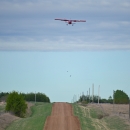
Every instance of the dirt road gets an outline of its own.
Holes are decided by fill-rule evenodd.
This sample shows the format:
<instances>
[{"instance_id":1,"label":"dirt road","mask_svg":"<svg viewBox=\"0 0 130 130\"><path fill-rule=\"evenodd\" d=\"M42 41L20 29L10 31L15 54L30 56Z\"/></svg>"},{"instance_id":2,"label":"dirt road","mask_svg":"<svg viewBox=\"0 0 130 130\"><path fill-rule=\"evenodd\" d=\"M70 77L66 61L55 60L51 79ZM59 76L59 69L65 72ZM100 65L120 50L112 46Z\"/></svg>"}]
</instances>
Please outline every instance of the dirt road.
<instances>
[{"instance_id":1,"label":"dirt road","mask_svg":"<svg viewBox=\"0 0 130 130\"><path fill-rule=\"evenodd\" d=\"M44 130L80 130L80 124L78 118L74 116L72 110L72 106L70 104L66 103L55 103L53 106L51 116L48 117L45 124Z\"/></svg>"}]
</instances>

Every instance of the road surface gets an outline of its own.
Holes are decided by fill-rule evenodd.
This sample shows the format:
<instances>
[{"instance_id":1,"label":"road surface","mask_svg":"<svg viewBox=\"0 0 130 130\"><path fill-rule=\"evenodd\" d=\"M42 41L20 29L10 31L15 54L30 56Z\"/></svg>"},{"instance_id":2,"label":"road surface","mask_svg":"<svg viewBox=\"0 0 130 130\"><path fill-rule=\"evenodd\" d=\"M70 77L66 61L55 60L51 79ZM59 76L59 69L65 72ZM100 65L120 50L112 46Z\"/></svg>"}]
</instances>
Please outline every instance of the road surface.
<instances>
[{"instance_id":1,"label":"road surface","mask_svg":"<svg viewBox=\"0 0 130 130\"><path fill-rule=\"evenodd\" d=\"M44 128L44 130L80 130L80 125L79 121L77 117L73 115L72 107L71 104L65 103L54 103L52 109L52 111L51 116L47 117L46 122Z\"/></svg>"}]
</instances>

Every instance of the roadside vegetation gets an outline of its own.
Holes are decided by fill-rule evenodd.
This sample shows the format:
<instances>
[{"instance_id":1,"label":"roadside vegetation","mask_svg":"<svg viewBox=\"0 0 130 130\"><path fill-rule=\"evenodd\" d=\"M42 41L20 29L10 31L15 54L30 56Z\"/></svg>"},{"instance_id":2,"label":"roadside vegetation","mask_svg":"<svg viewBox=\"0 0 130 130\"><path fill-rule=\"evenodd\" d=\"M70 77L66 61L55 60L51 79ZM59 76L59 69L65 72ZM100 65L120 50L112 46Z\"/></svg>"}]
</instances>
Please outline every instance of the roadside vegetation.
<instances>
[{"instance_id":1,"label":"roadside vegetation","mask_svg":"<svg viewBox=\"0 0 130 130\"><path fill-rule=\"evenodd\" d=\"M79 120L80 120L81 130L113 130L111 129L116 130L129 130L130 128L130 124L126 124L126 122L122 119L116 116L109 116L108 114L104 114L100 109L93 108L92 106L87 105L87 106L75 104L72 104L73 108L74 115L77 116L78 116Z\"/></svg>"},{"instance_id":2,"label":"roadside vegetation","mask_svg":"<svg viewBox=\"0 0 130 130\"><path fill-rule=\"evenodd\" d=\"M52 106L51 102L50 104L50 99L43 93L37 92L39 93L30 93L24 94L26 93L21 93L14 91L13 91L9 93L7 92L1 92L0 95L0 130L4 130L6 128L10 130L42 130L47 116L50 115ZM37 103L34 103L35 102Z\"/></svg>"},{"instance_id":3,"label":"roadside vegetation","mask_svg":"<svg viewBox=\"0 0 130 130\"><path fill-rule=\"evenodd\" d=\"M0 102L5 102L3 103L7 102L6 103L5 111L8 112L9 112L15 115L16 116L21 117L25 117L25 115L27 111L27 106L26 102L34 101L37 102L46 102L50 103L50 101L49 97L48 97L44 94L39 92L37 93L30 93L24 94L26 93L21 93L14 91L13 91L9 93L8 92L4 93L6 92L1 92L0 95ZM1 109L0 111L1 113Z\"/></svg>"},{"instance_id":4,"label":"roadside vegetation","mask_svg":"<svg viewBox=\"0 0 130 130\"><path fill-rule=\"evenodd\" d=\"M35 105L31 107L32 112L31 116L25 118L21 118L13 122L7 129L8 130L43 130L43 129L47 116L51 115L52 105L51 103L36 103Z\"/></svg>"},{"instance_id":5,"label":"roadside vegetation","mask_svg":"<svg viewBox=\"0 0 130 130\"><path fill-rule=\"evenodd\" d=\"M46 94L38 92L39 93L35 93L31 92L32 93L26 93L28 94L22 93L21 93L26 101L35 101L35 95L36 97L36 101L39 102L46 102L50 103L50 100L48 96L46 96Z\"/></svg>"},{"instance_id":6,"label":"roadside vegetation","mask_svg":"<svg viewBox=\"0 0 130 130\"><path fill-rule=\"evenodd\" d=\"M35 101L35 94L36 96L36 101L39 102L49 102L50 104L50 100L49 97L45 94L40 92L34 93L33 92L27 93L22 93L16 92L22 95L25 101ZM0 95L0 102L4 101L5 102L6 101L9 94L13 92L1 92Z\"/></svg>"},{"instance_id":7,"label":"roadside vegetation","mask_svg":"<svg viewBox=\"0 0 130 130\"><path fill-rule=\"evenodd\" d=\"M4 104L2 105L0 105L0 113L1 113L5 112L5 106L7 105Z\"/></svg>"},{"instance_id":8,"label":"roadside vegetation","mask_svg":"<svg viewBox=\"0 0 130 130\"><path fill-rule=\"evenodd\" d=\"M14 91L10 93L7 98L6 105L6 109L5 107L6 111L9 111L19 117L24 117L26 113L27 105L22 95L17 92Z\"/></svg>"},{"instance_id":9,"label":"roadside vegetation","mask_svg":"<svg viewBox=\"0 0 130 130\"><path fill-rule=\"evenodd\" d=\"M129 102L129 98L127 94L121 90L117 90L115 91L114 92L114 102L117 104L128 104Z\"/></svg>"},{"instance_id":10,"label":"roadside vegetation","mask_svg":"<svg viewBox=\"0 0 130 130\"><path fill-rule=\"evenodd\" d=\"M108 99L103 98L99 97L100 103L111 103L112 105L113 101L113 97L114 97L114 103L119 104L128 104L129 102L129 98L127 94L122 90L118 90L114 91L114 92L113 96L110 96L109 95ZM78 101L79 102L84 102L84 101L88 103L94 102L92 103L98 103L98 96L96 95L92 96L94 97L90 96L89 98L89 95L85 96L86 95L82 95L82 97L81 95Z\"/></svg>"}]
</instances>

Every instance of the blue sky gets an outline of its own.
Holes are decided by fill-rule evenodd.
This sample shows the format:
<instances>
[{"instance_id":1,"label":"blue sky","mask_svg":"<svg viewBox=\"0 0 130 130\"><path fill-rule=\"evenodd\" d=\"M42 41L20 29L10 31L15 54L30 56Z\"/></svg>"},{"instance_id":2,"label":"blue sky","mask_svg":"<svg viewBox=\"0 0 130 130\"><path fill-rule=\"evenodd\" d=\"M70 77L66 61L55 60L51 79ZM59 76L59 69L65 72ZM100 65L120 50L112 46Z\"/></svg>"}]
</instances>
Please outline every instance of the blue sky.
<instances>
[{"instance_id":1,"label":"blue sky","mask_svg":"<svg viewBox=\"0 0 130 130\"><path fill-rule=\"evenodd\" d=\"M10 91L15 90L25 92L32 92L39 91L48 95L52 101L70 101L75 93L77 95L83 92L86 93L89 88L94 82L95 88L95 94L100 84L101 88L101 98L108 98L112 93L113 89L119 89L124 90L128 95L130 91L129 87L130 85L130 36L129 38L130 30L130 1L128 0L88 0L68 0L64 1L50 0L22 0L24 1L16 0L2 0L0 3L0 91ZM85 23L77 23L73 26L69 25L67 26L65 22L57 21L53 20L56 18L79 19L87 20Z\"/></svg>"}]
</instances>

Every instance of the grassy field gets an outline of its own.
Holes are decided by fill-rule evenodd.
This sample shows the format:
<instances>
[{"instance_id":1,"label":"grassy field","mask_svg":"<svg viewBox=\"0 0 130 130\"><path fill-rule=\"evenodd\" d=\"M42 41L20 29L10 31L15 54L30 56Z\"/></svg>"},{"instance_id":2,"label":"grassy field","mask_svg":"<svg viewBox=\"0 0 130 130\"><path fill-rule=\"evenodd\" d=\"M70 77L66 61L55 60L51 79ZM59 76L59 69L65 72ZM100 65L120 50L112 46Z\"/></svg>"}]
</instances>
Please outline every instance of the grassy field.
<instances>
[{"instance_id":1,"label":"grassy field","mask_svg":"<svg viewBox=\"0 0 130 130\"><path fill-rule=\"evenodd\" d=\"M44 124L46 120L46 117L50 115L51 114L52 104L50 103L36 103L35 105L31 107L32 113L30 117L22 118L20 118L20 119L13 122L6 130L43 130Z\"/></svg>"},{"instance_id":2,"label":"grassy field","mask_svg":"<svg viewBox=\"0 0 130 130\"><path fill-rule=\"evenodd\" d=\"M130 130L130 122L126 123L126 120L120 118L116 116L112 116L106 115L99 109L95 109L95 108L88 106L90 105L86 106L86 107L75 104L73 104L74 114L76 117L77 115L80 121L81 126L81 130ZM104 117L102 116L105 115Z\"/></svg>"},{"instance_id":3,"label":"grassy field","mask_svg":"<svg viewBox=\"0 0 130 130\"><path fill-rule=\"evenodd\" d=\"M5 103L4 105L0 105L0 112L4 112L5 110Z\"/></svg>"}]
</instances>

